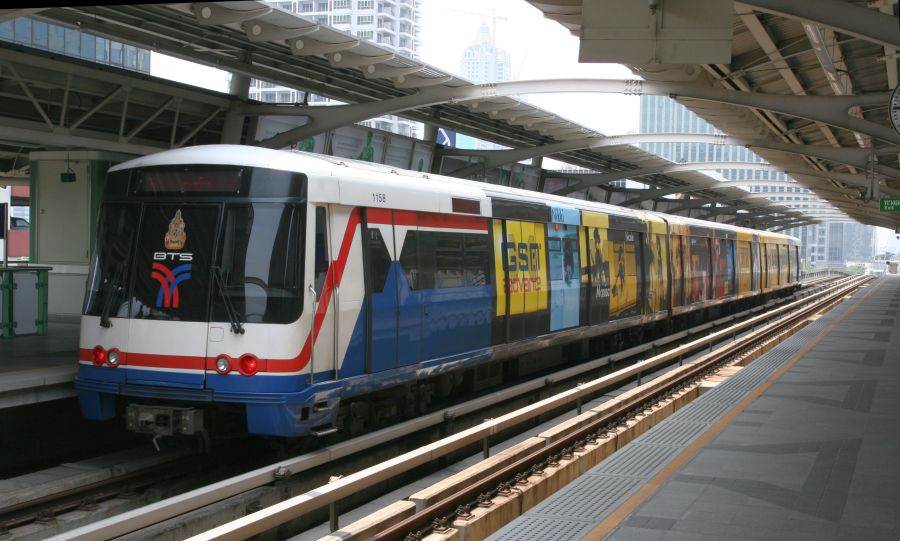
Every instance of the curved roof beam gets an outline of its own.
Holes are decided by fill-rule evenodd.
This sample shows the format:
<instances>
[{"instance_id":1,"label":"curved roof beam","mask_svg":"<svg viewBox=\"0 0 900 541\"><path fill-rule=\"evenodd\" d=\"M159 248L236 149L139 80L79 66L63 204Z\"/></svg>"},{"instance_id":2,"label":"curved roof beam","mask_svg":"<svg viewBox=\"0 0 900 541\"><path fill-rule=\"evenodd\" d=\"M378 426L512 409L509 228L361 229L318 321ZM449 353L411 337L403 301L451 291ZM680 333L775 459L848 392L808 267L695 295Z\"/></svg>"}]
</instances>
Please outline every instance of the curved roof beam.
<instances>
[{"instance_id":1,"label":"curved roof beam","mask_svg":"<svg viewBox=\"0 0 900 541\"><path fill-rule=\"evenodd\" d=\"M900 136L890 127L852 116L847 111L856 106L883 106L889 99L889 92L849 96L801 96L737 92L705 86L696 83L590 79L562 79L554 80L518 81L454 87L439 85L422 89L411 95L373 102L335 106L305 107L302 114L311 118L309 123L255 143L266 148L282 148L301 138L374 117L427 106L486 99L501 96L569 92L608 93L632 95L667 95L674 98L688 98L723 103L776 112L862 133L896 144L900 144Z\"/></svg>"},{"instance_id":2,"label":"curved roof beam","mask_svg":"<svg viewBox=\"0 0 900 541\"><path fill-rule=\"evenodd\" d=\"M817 0L813 3L806 0L740 0L734 4L742 4L754 10L826 26L847 34L894 48L900 48L900 33L897 29L897 18L840 0Z\"/></svg>"},{"instance_id":3,"label":"curved roof beam","mask_svg":"<svg viewBox=\"0 0 900 541\"><path fill-rule=\"evenodd\" d=\"M603 186L618 180L632 179L650 175L711 170L738 169L757 170L779 172L781 170L769 164L756 162L691 162L687 163L672 163L624 171L616 171L604 173L570 174L566 177L576 180L580 183L567 187L565 193L569 193L596 186Z\"/></svg>"},{"instance_id":4,"label":"curved roof beam","mask_svg":"<svg viewBox=\"0 0 900 541\"><path fill-rule=\"evenodd\" d=\"M799 183L774 181L746 180L736 180L711 183L706 185L695 185L658 189L654 188L629 190L630 192L642 194L637 197L621 202L618 206L630 207L645 201L658 199L665 196L681 193L688 193L712 189L719 189L744 186L771 185L797 186ZM858 195L858 190L842 190L835 188L827 188L823 187L815 189L842 195ZM759 192L765 197L771 196L774 192ZM757 192L747 192L748 196Z\"/></svg>"},{"instance_id":5,"label":"curved roof beam","mask_svg":"<svg viewBox=\"0 0 900 541\"><path fill-rule=\"evenodd\" d=\"M888 177L895 178L900 177L900 170L877 164L870 164L870 150L859 148L845 148L787 143L776 139L748 139L711 134L665 133L667 134L637 134L588 137L559 142L541 146L502 150L446 150L443 155L461 155L486 157L483 162L466 166L449 174L463 178L484 168L488 169L524 160L573 150L590 149L613 146L661 142L706 143L718 145L733 145L772 150L813 157L853 166L862 169L870 168L874 171ZM554 193L563 195L595 185L586 182L578 186L569 186ZM248 109L273 110L273 106L249 106ZM615 180L629 177L634 170L620 172L623 176Z\"/></svg>"},{"instance_id":6,"label":"curved roof beam","mask_svg":"<svg viewBox=\"0 0 900 541\"><path fill-rule=\"evenodd\" d=\"M869 187L871 181L865 174L856 174L822 171L810 169L792 170L784 171L770 164L754 162L691 162L683 164L669 164L626 171L618 171L607 173L568 174L559 176L580 181L579 185L570 186L555 193L569 193L595 186L602 186L618 180L630 179L653 174L670 174L687 171L738 169L771 171L782 172L788 175L805 175L834 180L850 185L864 187ZM761 181L757 184L746 181L733 181L740 185L751 186L769 184L800 185L809 188L810 186L797 182L771 181ZM827 189L834 192L832 185L821 186L817 185L810 188L816 190ZM892 193L892 191L881 188L881 192Z\"/></svg>"}]
</instances>

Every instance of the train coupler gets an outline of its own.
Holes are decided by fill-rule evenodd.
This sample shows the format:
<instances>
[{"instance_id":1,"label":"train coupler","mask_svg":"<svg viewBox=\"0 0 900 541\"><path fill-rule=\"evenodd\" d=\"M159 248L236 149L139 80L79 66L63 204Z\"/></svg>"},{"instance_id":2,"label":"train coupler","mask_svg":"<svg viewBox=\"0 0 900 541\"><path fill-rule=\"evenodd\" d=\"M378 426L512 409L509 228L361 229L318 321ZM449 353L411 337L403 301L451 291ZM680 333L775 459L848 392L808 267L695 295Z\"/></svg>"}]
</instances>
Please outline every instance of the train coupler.
<instances>
[{"instance_id":1,"label":"train coupler","mask_svg":"<svg viewBox=\"0 0 900 541\"><path fill-rule=\"evenodd\" d=\"M126 408L126 425L127 429L135 432L154 436L154 440L164 436L183 435L192 435L203 431L203 411L195 408L155 406L131 404Z\"/></svg>"}]
</instances>

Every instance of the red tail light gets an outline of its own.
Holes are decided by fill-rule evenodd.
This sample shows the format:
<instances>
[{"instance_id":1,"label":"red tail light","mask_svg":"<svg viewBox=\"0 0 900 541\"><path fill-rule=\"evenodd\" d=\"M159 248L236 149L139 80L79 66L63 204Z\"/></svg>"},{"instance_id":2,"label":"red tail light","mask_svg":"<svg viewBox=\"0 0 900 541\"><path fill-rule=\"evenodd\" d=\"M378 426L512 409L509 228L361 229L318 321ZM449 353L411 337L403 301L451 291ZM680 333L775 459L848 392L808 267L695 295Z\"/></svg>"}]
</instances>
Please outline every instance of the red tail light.
<instances>
[{"instance_id":1,"label":"red tail light","mask_svg":"<svg viewBox=\"0 0 900 541\"><path fill-rule=\"evenodd\" d=\"M98 345L93 348L92 353L92 361L94 365L98 366L102 366L106 362L107 358L107 352L102 346Z\"/></svg>"},{"instance_id":2,"label":"red tail light","mask_svg":"<svg viewBox=\"0 0 900 541\"><path fill-rule=\"evenodd\" d=\"M241 374L246 376L250 376L254 374L258 371L259 367L259 361L254 355L250 354L246 354L241 356L239 362L239 369Z\"/></svg>"}]
</instances>

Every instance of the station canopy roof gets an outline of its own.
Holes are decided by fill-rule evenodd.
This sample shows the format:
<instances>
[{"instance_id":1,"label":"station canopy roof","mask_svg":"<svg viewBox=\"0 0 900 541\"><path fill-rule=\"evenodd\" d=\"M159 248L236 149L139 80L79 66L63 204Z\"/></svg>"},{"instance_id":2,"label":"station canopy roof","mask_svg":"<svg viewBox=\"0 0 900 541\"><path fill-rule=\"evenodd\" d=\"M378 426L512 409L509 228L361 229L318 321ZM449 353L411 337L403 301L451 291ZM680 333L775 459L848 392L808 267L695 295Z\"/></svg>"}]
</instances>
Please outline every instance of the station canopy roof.
<instances>
[{"instance_id":1,"label":"station canopy roof","mask_svg":"<svg viewBox=\"0 0 900 541\"><path fill-rule=\"evenodd\" d=\"M896 0L855 1L851 0L744 0L734 2L728 28L731 38L725 61L668 65L638 62L625 63L647 83L680 83L701 89L688 94L700 96L703 90L740 93L752 100L735 103L686 97L676 92L676 100L729 136L754 142L773 141L788 151L776 150L777 144L749 145L779 170L785 171L858 222L892 228L900 226L900 213L880 212L879 198L897 197L900 190L900 135L890 126L888 103L890 94L898 85L898 52L900 41ZM526 0L581 39L581 56L596 54L589 49L605 37L593 13L585 12L581 0ZM862 104L839 111L824 111L817 97L854 97ZM771 96L766 107L753 107L759 95ZM794 97L808 98L805 105ZM653 2L641 4L648 10ZM686 2L699 6L703 2Z\"/></svg>"},{"instance_id":2,"label":"station canopy roof","mask_svg":"<svg viewBox=\"0 0 900 541\"><path fill-rule=\"evenodd\" d=\"M261 1L224 2L12 9L0 10L0 20L31 16L220 69L329 97L350 104L375 104L419 96L469 90L466 99L438 98L394 111L401 116L444 127L513 148L548 146L603 135L542 109L494 91L491 85L477 85L417 60L400 56L382 47ZM169 111L168 116L193 115L196 132L174 137L174 129L158 125L166 115L148 118L146 112L126 111L120 96L110 96L122 82L109 80L109 74L134 77L133 73L109 67L58 68L59 76L52 76L58 57L0 41L0 62L17 70L0 97L0 125L43 124L49 136L63 131L71 137L91 130L113 141L122 139L124 122L147 122L133 142L141 148L167 148L193 142L213 142L227 112L239 106L245 114L301 114L321 108L304 104L265 105L214 92L181 91L178 108ZM601 173L664 169L669 162L627 143L558 151L550 156ZM706 174L690 171L641 175L638 181L671 192L682 186L694 197L707 198L722 206L745 207L751 194L738 188L717 186ZM892 222L872 212L872 203L847 194L849 184L828 180L835 191L820 193L841 211L860 222L889 226ZM726 133L739 135L773 129L765 124L746 126L761 116L767 118L771 113L740 114L712 111L682 100ZM761 199L754 199L756 227L792 219L798 223L824 221L819 217ZM36 100L19 89L40 87L50 102L86 120L79 126L62 130L32 105ZM784 130L782 136L818 144L825 133L803 121L771 114ZM735 58L751 63L753 52L747 30L735 31ZM163 80L141 75L135 89L164 95ZM558 4L531 2L555 18L557 9L573 10L579 2L561 0ZM829 170L861 174L852 168L819 160L817 164ZM39 55L44 73L33 73L26 55ZM834 130L840 144L853 144L855 136ZM758 152L780 168L783 154ZM0 145L11 154L16 141L4 134ZM736 80L764 84L732 74L720 77L730 85ZM888 83L884 75L870 85L884 91ZM90 84L78 84L77 78L99 72ZM777 91L778 84L767 79L762 91ZM862 111L886 121L886 111ZM809 187L822 187L820 177L809 177ZM878 156L896 168L896 155ZM382 114L373 107L373 114L359 116L358 121ZM824 90L813 81L809 92ZM864 80L854 91L871 86ZM862 78L878 79L877 73ZM111 149L129 151L111 144ZM652 74L640 73L647 80Z\"/></svg>"}]
</instances>

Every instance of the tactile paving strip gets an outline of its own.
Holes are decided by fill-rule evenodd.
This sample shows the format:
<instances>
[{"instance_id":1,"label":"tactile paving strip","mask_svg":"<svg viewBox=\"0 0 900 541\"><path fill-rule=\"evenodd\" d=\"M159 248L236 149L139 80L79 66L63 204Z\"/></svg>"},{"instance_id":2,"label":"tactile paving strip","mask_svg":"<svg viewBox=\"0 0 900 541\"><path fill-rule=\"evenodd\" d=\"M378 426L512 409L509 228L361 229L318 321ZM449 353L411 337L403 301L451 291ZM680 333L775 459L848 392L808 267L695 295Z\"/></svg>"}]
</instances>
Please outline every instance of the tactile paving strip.
<instances>
[{"instance_id":1,"label":"tactile paving strip","mask_svg":"<svg viewBox=\"0 0 900 541\"><path fill-rule=\"evenodd\" d=\"M616 452L608 459L590 471L589 475L595 473L600 474L646 478L652 475L680 451L680 447L646 444L641 440L636 440L628 446L631 450L627 453Z\"/></svg>"},{"instance_id":2,"label":"tactile paving strip","mask_svg":"<svg viewBox=\"0 0 900 541\"><path fill-rule=\"evenodd\" d=\"M586 520L592 520L606 515L607 511L616 507L633 493L643 484L643 480L639 479L606 475L590 475L581 483L572 483L562 489L559 494L565 497L549 498L529 511L535 516L543 516L551 518L565 517Z\"/></svg>"},{"instance_id":3,"label":"tactile paving strip","mask_svg":"<svg viewBox=\"0 0 900 541\"><path fill-rule=\"evenodd\" d=\"M559 519L527 515L526 514L488 538L497 541L570 541L584 537L597 523L593 520L581 520L569 518Z\"/></svg>"},{"instance_id":4,"label":"tactile paving strip","mask_svg":"<svg viewBox=\"0 0 900 541\"><path fill-rule=\"evenodd\" d=\"M716 421L745 397L747 393L767 379L804 345L816 337L844 310L859 301L862 295L856 295L778 345L730 378L681 409L594 468L489 537L487 541L566 541L582 537L607 516Z\"/></svg>"},{"instance_id":5,"label":"tactile paving strip","mask_svg":"<svg viewBox=\"0 0 900 541\"><path fill-rule=\"evenodd\" d=\"M706 423L690 421L679 421L674 419L665 425L660 425L654 429L649 431L642 437L641 441L646 444L663 445L682 447L687 445L706 430L710 426Z\"/></svg>"}]
</instances>

